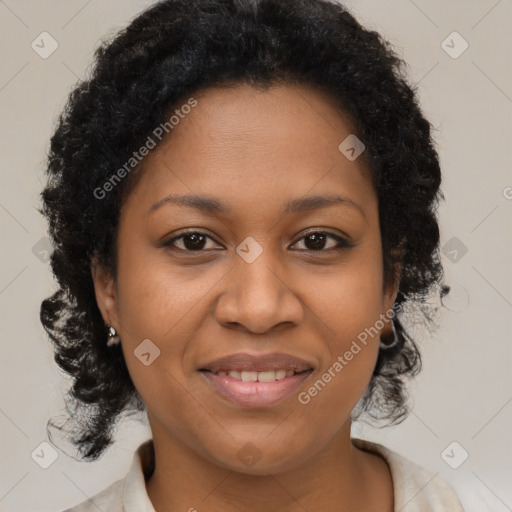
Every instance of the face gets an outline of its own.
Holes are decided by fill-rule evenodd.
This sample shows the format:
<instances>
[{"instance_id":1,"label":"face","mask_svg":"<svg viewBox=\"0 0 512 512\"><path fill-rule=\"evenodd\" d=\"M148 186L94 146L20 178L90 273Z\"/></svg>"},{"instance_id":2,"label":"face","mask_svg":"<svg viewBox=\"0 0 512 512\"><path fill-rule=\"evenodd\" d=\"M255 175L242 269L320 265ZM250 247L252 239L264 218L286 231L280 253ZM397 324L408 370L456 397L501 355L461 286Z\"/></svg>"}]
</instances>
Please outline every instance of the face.
<instances>
[{"instance_id":1,"label":"face","mask_svg":"<svg viewBox=\"0 0 512 512\"><path fill-rule=\"evenodd\" d=\"M122 207L118 237L118 272L115 280L99 268L93 270L97 301L104 318L117 329L131 378L145 403L153 433L222 467L255 474L285 471L320 453L350 422L351 413L369 383L379 348L379 333L392 327L381 318L393 305L397 286L384 287L378 203L362 156L350 161L337 147L354 131L350 122L321 92L302 86L279 85L262 92L246 84L230 88L211 88L193 96L198 104L175 125L171 133L144 161L143 174ZM261 458L253 468L244 459L245 449Z\"/></svg>"}]
</instances>

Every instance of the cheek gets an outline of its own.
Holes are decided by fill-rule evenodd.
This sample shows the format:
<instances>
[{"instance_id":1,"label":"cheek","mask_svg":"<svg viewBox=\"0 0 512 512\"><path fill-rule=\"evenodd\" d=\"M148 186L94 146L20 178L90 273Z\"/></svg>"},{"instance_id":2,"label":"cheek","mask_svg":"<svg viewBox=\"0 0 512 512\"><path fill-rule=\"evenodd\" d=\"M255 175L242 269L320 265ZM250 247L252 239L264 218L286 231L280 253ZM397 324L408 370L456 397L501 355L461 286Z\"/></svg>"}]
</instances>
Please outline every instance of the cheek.
<instances>
[{"instance_id":1,"label":"cheek","mask_svg":"<svg viewBox=\"0 0 512 512\"><path fill-rule=\"evenodd\" d=\"M382 260L378 239L374 242L365 242L364 246L357 247L343 263L323 275L303 273L300 278L303 301L325 325L333 355L343 353L347 344L367 328L375 324L382 312L383 302L383 285Z\"/></svg>"},{"instance_id":2,"label":"cheek","mask_svg":"<svg viewBox=\"0 0 512 512\"><path fill-rule=\"evenodd\" d=\"M368 386L377 359L380 339L375 326L380 317L382 300L381 273L378 268L365 267L365 274L357 273L353 268L345 273L341 272L338 279L330 279L328 287L324 287L324 293L318 292L310 297L312 301L323 307L323 314L319 314L321 319L328 327L324 332L325 353L324 364L310 384L298 397L298 401L307 413L310 424L308 428L321 433L318 442L327 442L348 419ZM328 410L329 422L319 420L326 417Z\"/></svg>"},{"instance_id":3,"label":"cheek","mask_svg":"<svg viewBox=\"0 0 512 512\"><path fill-rule=\"evenodd\" d=\"M305 401L310 401L311 406L322 408L331 404L338 413L340 421L346 419L346 413L355 406L369 383L377 358L380 338L379 329L383 303L382 284L382 266L380 247L375 243L362 248L353 255L346 266L340 266L336 274L323 279L322 286L318 286L319 280L310 278L310 283L306 282L306 291L309 305L319 319L318 324L328 327L323 329L325 346L328 352L324 366L317 377L317 386L306 391Z\"/></svg>"},{"instance_id":4,"label":"cheek","mask_svg":"<svg viewBox=\"0 0 512 512\"><path fill-rule=\"evenodd\" d=\"M180 332L187 323L184 319L205 300L216 284L229 270L221 266L195 265L188 266L172 264L164 249L136 249L133 244L130 249L120 253L119 262L117 307L121 323L131 341L141 338L153 338L161 341L172 336L172 332Z\"/></svg>"},{"instance_id":5,"label":"cheek","mask_svg":"<svg viewBox=\"0 0 512 512\"><path fill-rule=\"evenodd\" d=\"M162 389L171 395L177 394L184 377L183 360L189 344L198 330L200 319L197 315L202 301L219 278L206 272L198 276L196 268L193 279L193 270L169 265L162 258L159 250L136 250L136 244L132 243L129 249L121 250L119 255L117 307L123 351L127 366L135 386L148 406L154 400L161 400Z\"/></svg>"}]
</instances>

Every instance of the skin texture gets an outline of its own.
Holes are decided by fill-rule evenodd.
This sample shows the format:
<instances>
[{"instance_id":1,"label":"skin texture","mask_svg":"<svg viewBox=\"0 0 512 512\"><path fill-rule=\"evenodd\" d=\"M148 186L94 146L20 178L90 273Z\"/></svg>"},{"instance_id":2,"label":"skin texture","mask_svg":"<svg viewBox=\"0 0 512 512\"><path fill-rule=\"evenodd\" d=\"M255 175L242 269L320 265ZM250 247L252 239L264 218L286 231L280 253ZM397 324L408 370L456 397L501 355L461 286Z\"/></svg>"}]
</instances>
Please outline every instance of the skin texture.
<instances>
[{"instance_id":1,"label":"skin texture","mask_svg":"<svg viewBox=\"0 0 512 512\"><path fill-rule=\"evenodd\" d=\"M387 464L380 457L356 449L350 442L350 415L367 386L378 354L379 336L375 336L307 405L300 404L295 393L274 406L251 409L239 407L215 391L198 370L212 359L239 352L253 353L284 352L310 361L315 369L298 391L306 391L351 345L354 339L394 305L398 282L384 288L377 199L362 157L350 162L337 147L353 130L351 123L323 94L306 86L276 85L265 91L241 84L228 88L211 88L194 95L198 103L153 153L146 157L140 180L122 206L118 238L118 272L116 280L96 264L92 269L97 301L104 319L117 329L130 375L147 408L155 448L156 468L146 487L156 510L269 511L363 510L384 512L393 510L392 482ZM231 212L214 214L169 202L148 214L150 207L171 193L209 195L229 205ZM359 206L343 204L283 215L287 201L313 195L340 194ZM160 246L187 228L209 235L201 251L187 251L184 238L174 242L175 249ZM312 229L345 237L354 245L336 250L337 240L329 238L317 251L305 231ZM143 339L150 339L160 350L160 356L146 367L133 353ZM264 250L254 262L248 264L235 250L250 235ZM239 451L250 441L261 458L249 467L239 455ZM383 333L389 332L390 324L386 322Z\"/></svg>"}]
</instances>

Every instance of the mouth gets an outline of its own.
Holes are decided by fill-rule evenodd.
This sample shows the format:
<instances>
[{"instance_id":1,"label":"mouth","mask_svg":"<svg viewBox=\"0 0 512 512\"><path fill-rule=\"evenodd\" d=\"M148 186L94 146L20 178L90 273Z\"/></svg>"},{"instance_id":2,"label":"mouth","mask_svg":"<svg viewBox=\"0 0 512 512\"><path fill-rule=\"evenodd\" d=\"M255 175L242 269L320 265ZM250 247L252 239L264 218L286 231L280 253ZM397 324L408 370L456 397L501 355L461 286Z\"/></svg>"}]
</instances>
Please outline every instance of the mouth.
<instances>
[{"instance_id":1,"label":"mouth","mask_svg":"<svg viewBox=\"0 0 512 512\"><path fill-rule=\"evenodd\" d=\"M293 370L279 369L278 370L258 371L239 371L235 370L212 372L216 375L228 377L244 382L265 382L267 383L285 379L287 377L292 377L292 376L302 372L297 372ZM202 371L208 371L207 369Z\"/></svg>"},{"instance_id":2,"label":"mouth","mask_svg":"<svg viewBox=\"0 0 512 512\"><path fill-rule=\"evenodd\" d=\"M245 408L268 407L277 404L292 394L314 370L313 365L307 361L285 354L275 354L256 356L248 354L236 354L215 360L198 369L210 387L231 403Z\"/></svg>"}]
</instances>

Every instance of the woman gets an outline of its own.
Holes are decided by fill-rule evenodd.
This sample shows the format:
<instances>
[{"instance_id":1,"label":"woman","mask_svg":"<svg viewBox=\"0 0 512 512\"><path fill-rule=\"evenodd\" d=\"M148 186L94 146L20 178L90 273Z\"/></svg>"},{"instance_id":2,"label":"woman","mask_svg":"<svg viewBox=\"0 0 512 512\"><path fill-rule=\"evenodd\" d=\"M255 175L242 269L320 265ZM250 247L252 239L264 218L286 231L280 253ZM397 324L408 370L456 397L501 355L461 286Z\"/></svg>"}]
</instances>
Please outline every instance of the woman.
<instances>
[{"instance_id":1,"label":"woman","mask_svg":"<svg viewBox=\"0 0 512 512\"><path fill-rule=\"evenodd\" d=\"M349 437L351 422L362 414L394 424L407 416L403 379L420 371L420 354L402 322L405 312L420 304L441 281L436 214L441 174L428 123L401 71L401 61L377 33L364 29L340 4L323 0L164 0L141 14L113 40L98 49L92 76L75 88L52 138L48 164L49 182L41 197L55 247L51 263L61 288L41 305L41 320L55 345L55 361L74 379L71 390L76 424L69 434L85 460L97 459L112 442L114 425L125 410L146 410L153 438L137 449L128 475L70 511L168 511L172 510L259 511L462 511L456 495L443 481L382 446Z\"/></svg>"}]
</instances>

